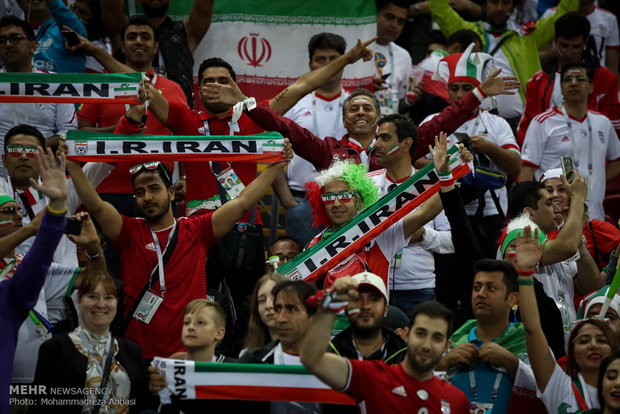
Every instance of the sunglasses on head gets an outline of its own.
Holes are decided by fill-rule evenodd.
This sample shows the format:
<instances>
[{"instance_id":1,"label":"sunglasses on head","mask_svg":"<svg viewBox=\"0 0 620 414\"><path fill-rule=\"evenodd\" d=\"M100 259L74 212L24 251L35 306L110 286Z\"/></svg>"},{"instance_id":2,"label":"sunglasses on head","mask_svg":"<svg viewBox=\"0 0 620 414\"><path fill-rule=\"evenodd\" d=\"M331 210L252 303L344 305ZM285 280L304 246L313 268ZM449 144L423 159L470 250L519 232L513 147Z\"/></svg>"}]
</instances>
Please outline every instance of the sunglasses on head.
<instances>
[{"instance_id":1,"label":"sunglasses on head","mask_svg":"<svg viewBox=\"0 0 620 414\"><path fill-rule=\"evenodd\" d=\"M34 158L36 153L38 152L38 147L33 145L12 144L6 145L6 151L10 156L15 157L20 157L25 150L27 157Z\"/></svg>"},{"instance_id":2,"label":"sunglasses on head","mask_svg":"<svg viewBox=\"0 0 620 414\"><path fill-rule=\"evenodd\" d=\"M0 214L15 215L17 211L18 213L23 215L23 211L20 207L16 207L10 206L12 207L7 207L0 209Z\"/></svg>"},{"instance_id":3,"label":"sunglasses on head","mask_svg":"<svg viewBox=\"0 0 620 414\"><path fill-rule=\"evenodd\" d=\"M360 195L356 192L346 191L342 191L337 193L330 192L321 194L321 197L325 205L326 204L332 204L338 199L342 203L346 203L351 201L353 197L357 197Z\"/></svg>"},{"instance_id":4,"label":"sunglasses on head","mask_svg":"<svg viewBox=\"0 0 620 414\"><path fill-rule=\"evenodd\" d=\"M159 170L162 175L162 178L164 178L171 182L171 179L167 172L164 168L163 164L159 161L150 161L152 162L141 163L129 168L129 172L131 175L135 175L144 170L148 171L152 171Z\"/></svg>"}]
</instances>

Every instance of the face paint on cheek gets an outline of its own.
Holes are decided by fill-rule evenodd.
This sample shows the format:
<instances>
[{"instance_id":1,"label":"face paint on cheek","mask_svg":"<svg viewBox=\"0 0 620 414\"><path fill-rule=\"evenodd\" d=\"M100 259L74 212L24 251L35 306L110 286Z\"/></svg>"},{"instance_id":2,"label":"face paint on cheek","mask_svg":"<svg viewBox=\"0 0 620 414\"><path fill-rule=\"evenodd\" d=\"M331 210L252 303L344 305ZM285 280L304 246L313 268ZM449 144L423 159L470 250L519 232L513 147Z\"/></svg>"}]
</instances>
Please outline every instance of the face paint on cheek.
<instances>
[{"instance_id":1,"label":"face paint on cheek","mask_svg":"<svg viewBox=\"0 0 620 414\"><path fill-rule=\"evenodd\" d=\"M396 153L400 150L400 148L398 144L394 144L387 152L386 154L388 155L392 155Z\"/></svg>"},{"instance_id":2,"label":"face paint on cheek","mask_svg":"<svg viewBox=\"0 0 620 414\"><path fill-rule=\"evenodd\" d=\"M13 221L12 219L7 219L5 220L0 220L0 227L5 227L11 225Z\"/></svg>"}]
</instances>

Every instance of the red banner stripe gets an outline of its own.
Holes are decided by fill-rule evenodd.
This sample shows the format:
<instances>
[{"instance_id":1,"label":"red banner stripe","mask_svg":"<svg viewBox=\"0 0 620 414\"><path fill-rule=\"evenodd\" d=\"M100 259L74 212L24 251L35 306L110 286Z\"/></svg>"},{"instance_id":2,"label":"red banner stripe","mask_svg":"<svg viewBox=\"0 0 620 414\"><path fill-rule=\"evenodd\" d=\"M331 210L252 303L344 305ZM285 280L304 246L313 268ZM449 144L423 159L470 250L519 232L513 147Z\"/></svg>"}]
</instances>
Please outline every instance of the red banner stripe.
<instances>
[{"instance_id":1,"label":"red banner stripe","mask_svg":"<svg viewBox=\"0 0 620 414\"><path fill-rule=\"evenodd\" d=\"M69 98L45 96L4 96L0 95L0 103L67 103L71 104L88 103L111 103L134 104L142 104L134 97L104 98L87 98L73 97Z\"/></svg>"},{"instance_id":2,"label":"red banner stripe","mask_svg":"<svg viewBox=\"0 0 620 414\"><path fill-rule=\"evenodd\" d=\"M263 401L293 401L314 402L336 404L353 405L357 405L351 396L329 389L296 388L276 387L246 386L217 386L204 386L195 386L195 394L197 399L223 399L240 400Z\"/></svg>"}]
</instances>

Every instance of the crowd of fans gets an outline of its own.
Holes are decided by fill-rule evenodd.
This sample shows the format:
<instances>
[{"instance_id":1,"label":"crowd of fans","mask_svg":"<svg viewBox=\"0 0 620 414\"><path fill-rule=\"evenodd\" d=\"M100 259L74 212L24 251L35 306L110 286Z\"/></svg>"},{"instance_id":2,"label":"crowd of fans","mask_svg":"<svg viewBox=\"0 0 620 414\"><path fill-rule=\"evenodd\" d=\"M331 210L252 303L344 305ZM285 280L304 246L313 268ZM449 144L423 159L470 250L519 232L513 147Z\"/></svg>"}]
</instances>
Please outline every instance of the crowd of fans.
<instances>
[{"instance_id":1,"label":"crowd of fans","mask_svg":"<svg viewBox=\"0 0 620 414\"><path fill-rule=\"evenodd\" d=\"M171 383L151 361L157 357L199 362L302 365L325 384L352 397L361 413L620 413L620 298L612 289L620 246L620 154L619 31L614 0L377 0L377 36L348 46L339 34L322 32L308 39L309 71L272 98L256 102L237 87L235 69L220 56L205 59L194 74L194 53L210 26L214 0L194 0L189 17L176 22L167 15L170 0L140 0L144 15L125 16L123 0L6 0L0 4L0 60L4 73L144 73L137 106L114 103L0 103L0 316L1 332L0 413L197 413L212 409L278 413L354 412L356 407L309 401L268 401L186 398L170 393ZM257 163L208 161L78 162L67 159L66 132L73 130L130 135L245 136L274 131L285 137L282 159L257 171ZM422 168L439 179L439 192L333 265L302 280L284 277L301 253L334 241L360 213L398 193ZM271 188L285 214L283 228L265 238L260 201ZM373 89L344 90L343 68L360 60L374 68ZM50 389L64 389L75 398L53 406L45 396ZM474 171L456 180L455 165L466 164Z\"/></svg>"}]
</instances>

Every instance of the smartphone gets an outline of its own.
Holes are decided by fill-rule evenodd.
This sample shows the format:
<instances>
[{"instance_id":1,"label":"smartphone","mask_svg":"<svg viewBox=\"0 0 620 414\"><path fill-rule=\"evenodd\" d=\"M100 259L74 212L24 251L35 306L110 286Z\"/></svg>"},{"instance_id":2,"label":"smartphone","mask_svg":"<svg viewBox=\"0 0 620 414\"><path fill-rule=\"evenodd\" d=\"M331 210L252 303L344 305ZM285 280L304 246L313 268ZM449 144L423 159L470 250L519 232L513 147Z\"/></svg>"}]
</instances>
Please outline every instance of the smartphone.
<instances>
[{"instance_id":1,"label":"smartphone","mask_svg":"<svg viewBox=\"0 0 620 414\"><path fill-rule=\"evenodd\" d=\"M567 180L569 184L570 182L571 184L574 179L574 166L572 157L561 157L561 165L563 173Z\"/></svg>"},{"instance_id":2,"label":"smartphone","mask_svg":"<svg viewBox=\"0 0 620 414\"><path fill-rule=\"evenodd\" d=\"M64 230L64 234L78 235L81 233L82 225L82 221L72 218L67 218L67 222L66 226Z\"/></svg>"},{"instance_id":3,"label":"smartphone","mask_svg":"<svg viewBox=\"0 0 620 414\"><path fill-rule=\"evenodd\" d=\"M460 143L469 140L470 136L468 134L459 132L454 132L453 134L457 139L459 144Z\"/></svg>"},{"instance_id":4,"label":"smartphone","mask_svg":"<svg viewBox=\"0 0 620 414\"><path fill-rule=\"evenodd\" d=\"M66 41L69 46L74 46L80 43L80 40L76 32L72 30L65 28L64 27L61 31Z\"/></svg>"}]
</instances>

